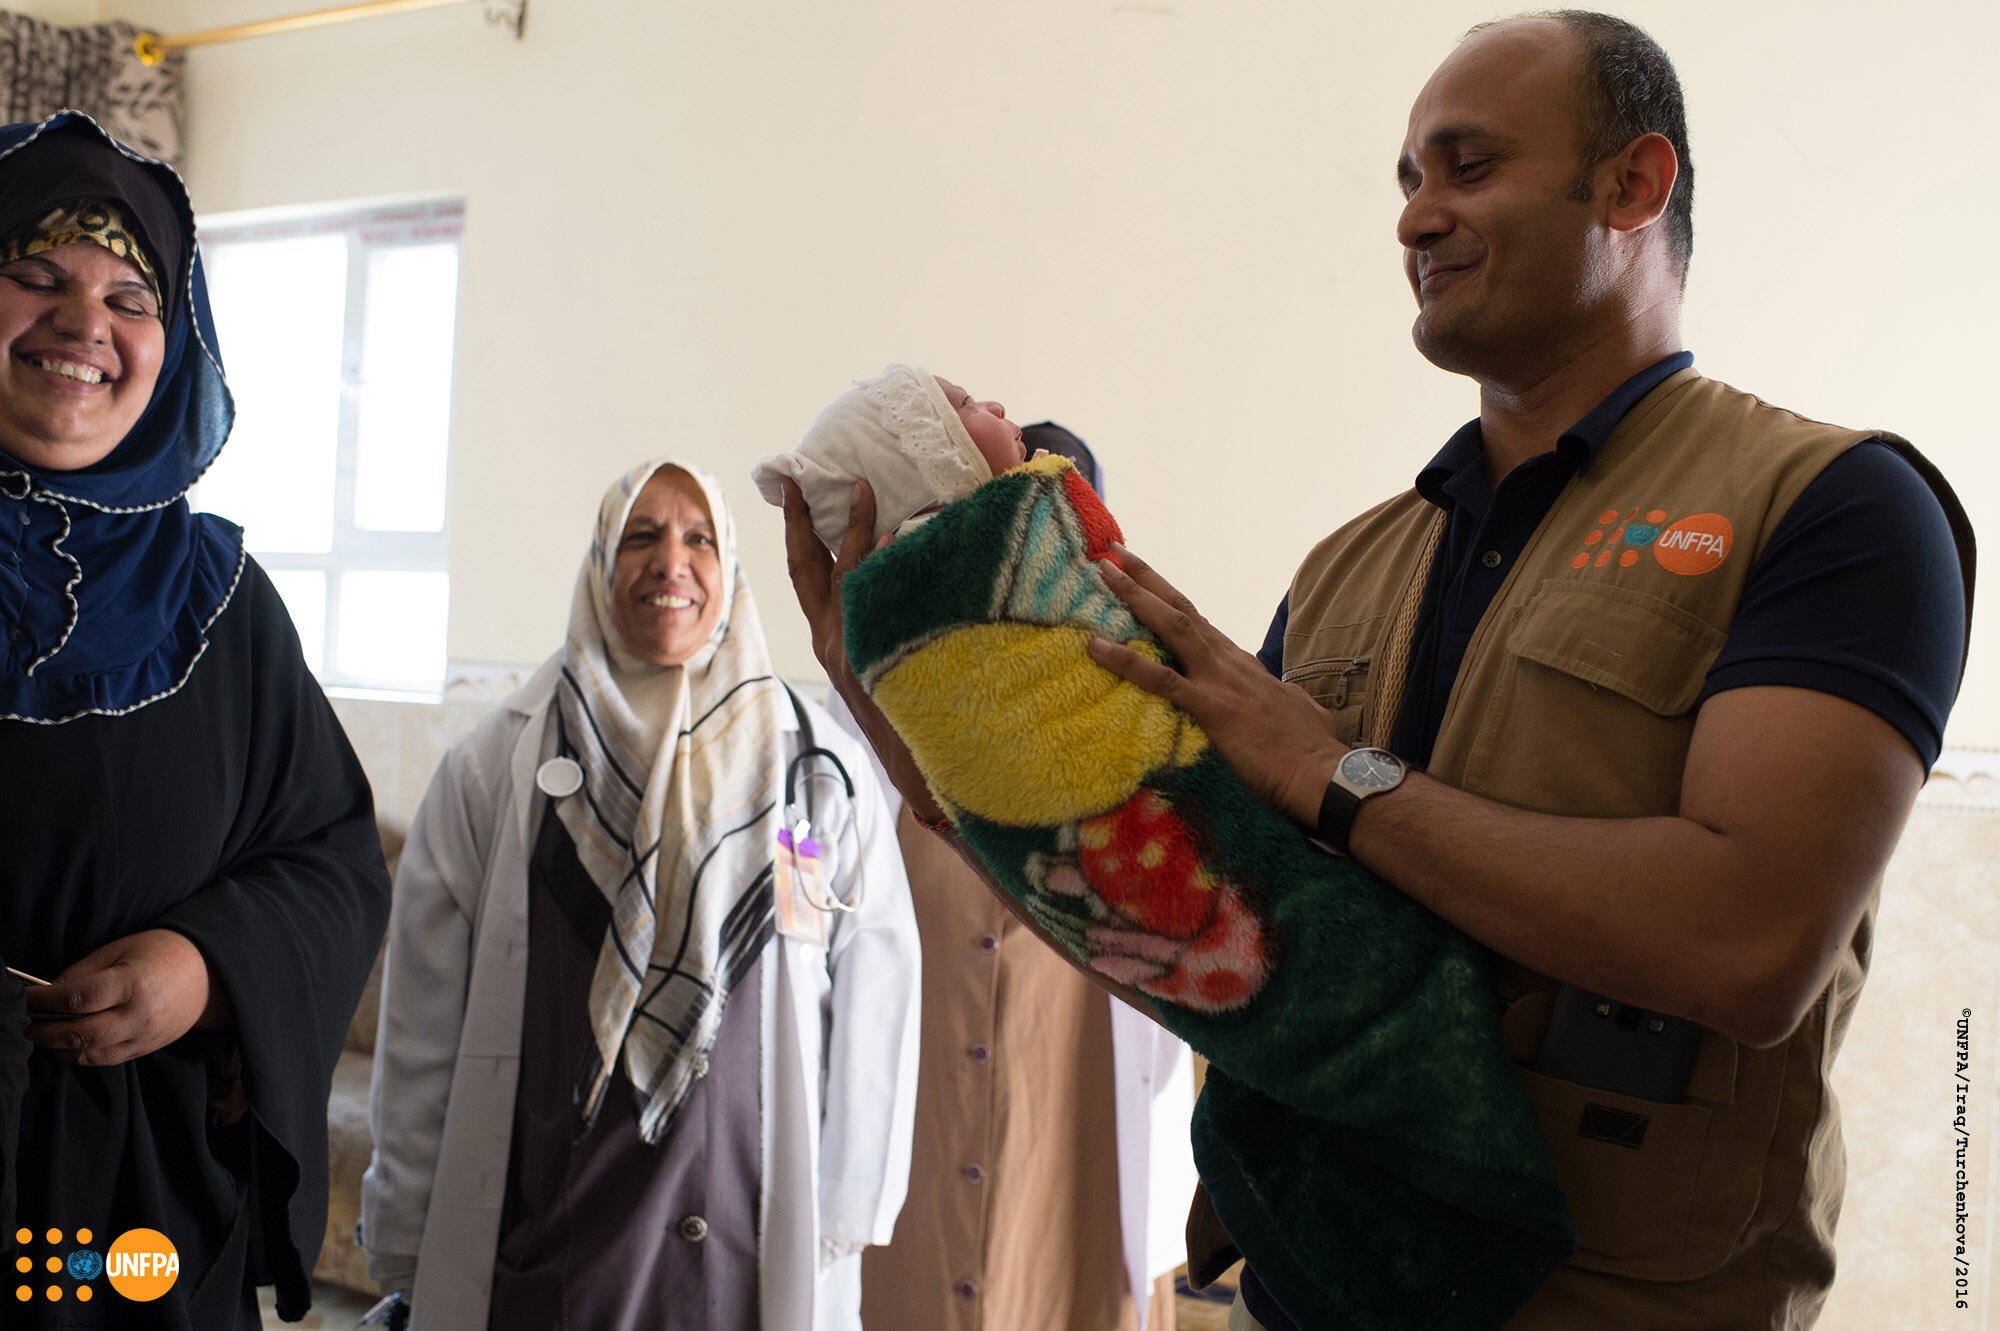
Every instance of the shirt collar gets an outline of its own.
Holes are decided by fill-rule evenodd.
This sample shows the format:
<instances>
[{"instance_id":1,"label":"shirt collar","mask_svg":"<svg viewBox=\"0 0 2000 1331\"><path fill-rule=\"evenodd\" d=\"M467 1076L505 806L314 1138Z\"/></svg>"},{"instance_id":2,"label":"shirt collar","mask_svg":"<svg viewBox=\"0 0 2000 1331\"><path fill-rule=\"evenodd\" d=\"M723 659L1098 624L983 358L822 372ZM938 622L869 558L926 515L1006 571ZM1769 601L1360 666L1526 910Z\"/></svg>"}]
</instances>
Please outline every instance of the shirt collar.
<instances>
[{"instance_id":1,"label":"shirt collar","mask_svg":"<svg viewBox=\"0 0 2000 1331\"><path fill-rule=\"evenodd\" d=\"M1578 471L1586 470L1601 450L1614 428L1635 405L1671 376L1693 365L1693 353L1682 350L1655 363L1623 382L1559 437L1555 451L1571 461ZM1458 429L1415 479L1416 491L1439 508L1452 508L1455 498L1447 489L1448 483L1474 465L1483 465L1482 451L1483 437L1477 417Z\"/></svg>"}]
</instances>

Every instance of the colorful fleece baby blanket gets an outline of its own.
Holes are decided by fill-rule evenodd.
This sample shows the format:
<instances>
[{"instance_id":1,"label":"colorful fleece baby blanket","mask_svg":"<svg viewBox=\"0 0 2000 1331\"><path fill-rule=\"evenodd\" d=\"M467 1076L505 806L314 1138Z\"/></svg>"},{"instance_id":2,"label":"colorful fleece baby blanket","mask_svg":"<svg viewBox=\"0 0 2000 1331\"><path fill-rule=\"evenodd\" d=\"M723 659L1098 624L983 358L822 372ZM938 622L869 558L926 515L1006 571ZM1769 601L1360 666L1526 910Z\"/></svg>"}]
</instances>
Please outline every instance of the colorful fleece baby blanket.
<instances>
[{"instance_id":1,"label":"colorful fleece baby blanket","mask_svg":"<svg viewBox=\"0 0 2000 1331\"><path fill-rule=\"evenodd\" d=\"M1492 1327L1505 1320L1575 1248L1575 1237L1536 1118L1499 1043L1496 1008L1477 946L1354 862L1328 855L1246 789L1186 714L1096 666L1085 647L1095 633L1162 660L1165 650L1111 592L1095 565L1121 537L1114 519L1066 460L1049 456L995 478L855 568L842 585L851 665L907 744L960 836L1049 932L1088 966L1149 996L1159 1020L1212 1062L1193 1125L1197 1162L1218 1214L1273 1295L1301 1325L1317 1328Z\"/></svg>"}]
</instances>

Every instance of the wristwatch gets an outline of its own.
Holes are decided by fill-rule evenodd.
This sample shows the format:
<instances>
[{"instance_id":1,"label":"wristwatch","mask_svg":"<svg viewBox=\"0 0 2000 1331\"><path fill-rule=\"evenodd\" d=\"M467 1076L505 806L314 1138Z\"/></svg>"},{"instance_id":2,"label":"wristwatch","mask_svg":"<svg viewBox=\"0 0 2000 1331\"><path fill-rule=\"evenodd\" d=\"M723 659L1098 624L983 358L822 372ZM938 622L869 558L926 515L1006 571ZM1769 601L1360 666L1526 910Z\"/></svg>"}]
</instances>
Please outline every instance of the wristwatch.
<instances>
[{"instance_id":1,"label":"wristwatch","mask_svg":"<svg viewBox=\"0 0 2000 1331\"><path fill-rule=\"evenodd\" d=\"M1403 761L1388 750L1377 747L1355 748L1344 754L1325 790L1317 821L1317 838L1343 855L1350 854L1349 838L1355 817L1363 801L1395 789L1404 779L1408 771Z\"/></svg>"}]
</instances>

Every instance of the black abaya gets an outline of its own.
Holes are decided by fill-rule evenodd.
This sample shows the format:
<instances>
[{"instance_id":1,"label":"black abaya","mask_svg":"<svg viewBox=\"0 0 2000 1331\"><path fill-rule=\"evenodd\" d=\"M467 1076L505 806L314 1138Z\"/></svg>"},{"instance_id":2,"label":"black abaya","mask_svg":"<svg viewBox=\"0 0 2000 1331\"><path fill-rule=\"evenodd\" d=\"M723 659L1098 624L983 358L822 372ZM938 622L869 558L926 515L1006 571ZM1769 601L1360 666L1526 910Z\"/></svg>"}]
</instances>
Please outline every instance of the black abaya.
<instances>
[{"instance_id":1,"label":"black abaya","mask_svg":"<svg viewBox=\"0 0 2000 1331\"><path fill-rule=\"evenodd\" d=\"M16 1158L21 1105L31 1047L25 1038L26 1010L22 984L10 974L0 973L0 1234L11 1234L15 1229Z\"/></svg>"},{"instance_id":2,"label":"black abaya","mask_svg":"<svg viewBox=\"0 0 2000 1331\"><path fill-rule=\"evenodd\" d=\"M26 1249L0 1234L0 1303L8 1326L256 1328L254 1285L275 1283L280 1315L296 1320L309 1304L307 1278L323 1235L327 1182L325 1109L332 1068L386 922L389 894L366 781L333 713L305 667L282 603L261 569L247 560L240 587L209 630L210 643L180 691L121 716L87 716L56 725L0 721L0 944L10 964L50 978L98 947L147 928L179 930L200 948L235 1008L233 1029L220 1036L195 1035L114 1068L76 1068L37 1049L30 1061L21 1125L18 1222L34 1229ZM37 1294L50 1279L74 1291L76 1279L39 1275L47 1257L67 1254L86 1225L98 1252L126 1228L161 1229L179 1250L180 1279L163 1300L128 1303L98 1277L90 1303L15 1302L12 1278L19 1255L34 1259ZM58 1249L44 1242L49 1227L65 1232Z\"/></svg>"}]
</instances>

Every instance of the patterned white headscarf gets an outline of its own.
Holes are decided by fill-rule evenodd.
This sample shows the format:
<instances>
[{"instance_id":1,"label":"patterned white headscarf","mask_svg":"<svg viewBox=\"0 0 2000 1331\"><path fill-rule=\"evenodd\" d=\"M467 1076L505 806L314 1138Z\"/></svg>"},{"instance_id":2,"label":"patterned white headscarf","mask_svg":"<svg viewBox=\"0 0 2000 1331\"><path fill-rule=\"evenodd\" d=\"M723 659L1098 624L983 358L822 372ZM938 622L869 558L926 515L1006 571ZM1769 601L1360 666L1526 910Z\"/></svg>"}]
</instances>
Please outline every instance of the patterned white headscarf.
<instances>
[{"instance_id":1,"label":"patterned white headscarf","mask_svg":"<svg viewBox=\"0 0 2000 1331\"><path fill-rule=\"evenodd\" d=\"M612 917L593 975L588 1003L597 1053L576 1087L584 1116L593 1117L620 1058L641 1104L640 1132L657 1144L695 1080L704 1074L730 990L754 962L773 929L772 872L781 812L783 686L773 671L761 623L740 563L733 518L721 488L709 474L685 463L652 460L631 469L606 493L574 593L558 698L564 750L583 768L583 789L555 803L584 869L611 903ZM619 540L639 491L662 467L679 467L698 483L713 521L722 576L722 608L709 641L682 667L649 666L624 650L612 618L612 579Z\"/></svg>"}]
</instances>

